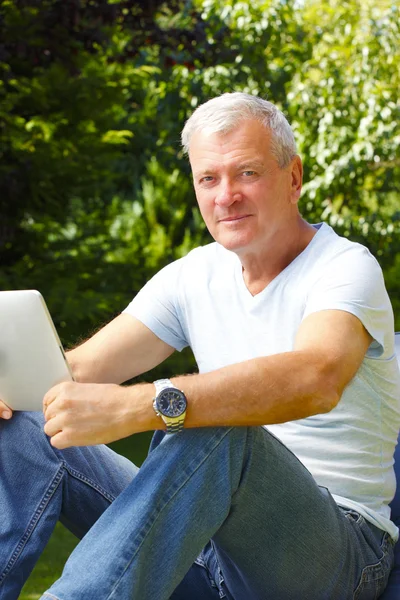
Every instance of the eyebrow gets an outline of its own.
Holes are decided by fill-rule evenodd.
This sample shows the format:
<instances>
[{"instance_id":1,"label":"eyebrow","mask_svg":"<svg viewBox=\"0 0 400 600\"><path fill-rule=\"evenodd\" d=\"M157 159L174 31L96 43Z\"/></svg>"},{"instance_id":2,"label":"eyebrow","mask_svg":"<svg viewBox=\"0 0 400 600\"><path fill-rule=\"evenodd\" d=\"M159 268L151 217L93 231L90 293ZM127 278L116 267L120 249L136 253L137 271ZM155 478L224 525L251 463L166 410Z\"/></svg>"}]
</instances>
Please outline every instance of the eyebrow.
<instances>
[{"instance_id":1,"label":"eyebrow","mask_svg":"<svg viewBox=\"0 0 400 600\"><path fill-rule=\"evenodd\" d=\"M208 168L207 169L196 171L192 171L193 176L197 177L200 176L212 175L215 174L216 170L217 169Z\"/></svg>"},{"instance_id":2,"label":"eyebrow","mask_svg":"<svg viewBox=\"0 0 400 600\"><path fill-rule=\"evenodd\" d=\"M252 161L248 161L241 163L233 168L237 172L245 170L262 170L266 167L262 161L256 159ZM197 171L198 172L193 172L193 177L197 177L214 176L218 170L216 167L215 169L211 168L206 169Z\"/></svg>"},{"instance_id":3,"label":"eyebrow","mask_svg":"<svg viewBox=\"0 0 400 600\"><path fill-rule=\"evenodd\" d=\"M255 170L263 169L264 165L261 161L257 160L253 160L253 161L240 163L236 168L237 171L248 170L252 170L257 169Z\"/></svg>"}]
</instances>

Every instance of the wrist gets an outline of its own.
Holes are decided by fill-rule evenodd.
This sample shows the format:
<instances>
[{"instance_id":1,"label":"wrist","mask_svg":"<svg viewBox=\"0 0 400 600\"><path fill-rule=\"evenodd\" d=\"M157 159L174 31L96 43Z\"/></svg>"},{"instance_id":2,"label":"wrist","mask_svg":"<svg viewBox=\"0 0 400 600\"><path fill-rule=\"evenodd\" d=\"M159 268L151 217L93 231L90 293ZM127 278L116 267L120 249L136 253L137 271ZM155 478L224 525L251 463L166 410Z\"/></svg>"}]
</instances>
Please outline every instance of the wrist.
<instances>
[{"instance_id":1,"label":"wrist","mask_svg":"<svg viewBox=\"0 0 400 600\"><path fill-rule=\"evenodd\" d=\"M165 378L154 381L155 395L153 399L153 409L158 418L164 422L167 433L172 434L182 432L186 416L187 400L184 392L175 386L170 379Z\"/></svg>"},{"instance_id":2,"label":"wrist","mask_svg":"<svg viewBox=\"0 0 400 600\"><path fill-rule=\"evenodd\" d=\"M151 383L140 383L129 386L118 386L122 391L122 417L125 422L129 424L130 434L159 429L165 429L165 426L161 419L159 419L155 413L152 405L154 396L154 385Z\"/></svg>"}]
</instances>

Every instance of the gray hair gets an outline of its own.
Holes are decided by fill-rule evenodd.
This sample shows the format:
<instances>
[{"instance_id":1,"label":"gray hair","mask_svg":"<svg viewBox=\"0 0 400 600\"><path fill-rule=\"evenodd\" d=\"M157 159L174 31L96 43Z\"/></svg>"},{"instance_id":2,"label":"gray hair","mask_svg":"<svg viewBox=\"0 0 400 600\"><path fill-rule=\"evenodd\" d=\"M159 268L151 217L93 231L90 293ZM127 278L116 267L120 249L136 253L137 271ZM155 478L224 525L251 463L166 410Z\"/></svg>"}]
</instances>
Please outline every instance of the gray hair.
<instances>
[{"instance_id":1,"label":"gray hair","mask_svg":"<svg viewBox=\"0 0 400 600\"><path fill-rule=\"evenodd\" d=\"M281 169L285 168L297 153L296 143L292 129L282 112L270 102L261 98L240 92L225 93L202 104L196 109L186 122L181 135L182 144L185 152L189 154L190 141L194 132L204 129L211 133L227 133L247 119L256 119L267 129L271 130L271 150Z\"/></svg>"}]
</instances>

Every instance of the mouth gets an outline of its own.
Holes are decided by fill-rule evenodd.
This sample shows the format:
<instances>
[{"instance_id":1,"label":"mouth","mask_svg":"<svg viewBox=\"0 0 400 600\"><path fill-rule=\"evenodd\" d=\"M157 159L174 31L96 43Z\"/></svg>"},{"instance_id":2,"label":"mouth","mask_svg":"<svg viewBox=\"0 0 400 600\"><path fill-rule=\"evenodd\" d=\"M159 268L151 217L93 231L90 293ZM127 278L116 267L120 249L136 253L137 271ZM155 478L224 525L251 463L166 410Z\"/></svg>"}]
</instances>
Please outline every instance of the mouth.
<instances>
[{"instance_id":1,"label":"mouth","mask_svg":"<svg viewBox=\"0 0 400 600\"><path fill-rule=\"evenodd\" d=\"M218 220L218 222L223 223L229 223L238 222L243 220L249 217L251 215L246 214L244 215L235 215L223 218Z\"/></svg>"}]
</instances>

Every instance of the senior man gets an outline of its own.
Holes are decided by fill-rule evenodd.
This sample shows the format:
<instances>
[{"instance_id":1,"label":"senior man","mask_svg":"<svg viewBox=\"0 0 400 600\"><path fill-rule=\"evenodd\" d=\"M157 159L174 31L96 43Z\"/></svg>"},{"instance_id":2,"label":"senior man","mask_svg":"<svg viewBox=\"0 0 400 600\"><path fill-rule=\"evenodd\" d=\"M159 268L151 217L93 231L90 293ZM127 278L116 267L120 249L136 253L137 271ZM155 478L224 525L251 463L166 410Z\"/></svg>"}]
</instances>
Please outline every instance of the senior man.
<instances>
[{"instance_id":1,"label":"senior man","mask_svg":"<svg viewBox=\"0 0 400 600\"><path fill-rule=\"evenodd\" d=\"M42 597L48 600L208 600L222 598L234 600L365 600L377 597L385 587L393 561L393 544L398 535L387 508L395 489L392 459L400 422L398 369L394 353L393 316L380 268L367 249L338 236L327 224L309 225L297 210L302 184L302 165L291 130L282 113L268 101L238 92L211 99L196 110L186 124L181 138L188 151L199 209L215 242L195 250L160 271L139 293L122 314L68 356L77 383L60 384L44 397L44 420L22 412L0 426L0 542L0 600L14 600L59 518L82 539L67 562L62 576ZM173 351L192 347L200 373L126 387L119 384L163 362ZM146 430L156 430L148 457L140 470L101 444Z\"/></svg>"}]
</instances>

